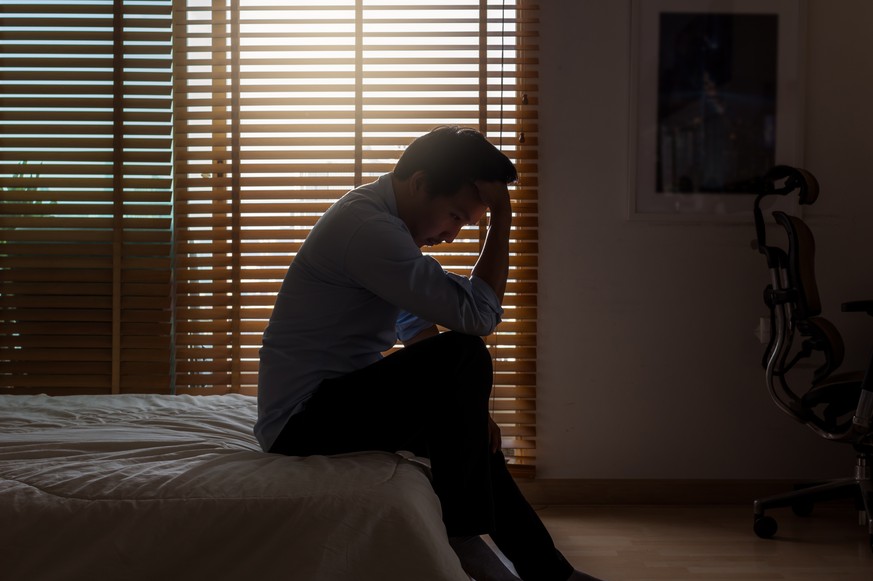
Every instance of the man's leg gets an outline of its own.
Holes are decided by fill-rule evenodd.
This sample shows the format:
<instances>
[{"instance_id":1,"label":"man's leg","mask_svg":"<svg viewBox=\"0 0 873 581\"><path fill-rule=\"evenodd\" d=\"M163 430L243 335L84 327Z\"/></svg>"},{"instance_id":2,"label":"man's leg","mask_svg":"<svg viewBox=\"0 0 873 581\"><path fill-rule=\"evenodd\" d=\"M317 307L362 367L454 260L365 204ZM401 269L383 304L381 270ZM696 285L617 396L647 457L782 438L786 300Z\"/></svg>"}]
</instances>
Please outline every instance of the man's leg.
<instances>
[{"instance_id":1,"label":"man's leg","mask_svg":"<svg viewBox=\"0 0 873 581\"><path fill-rule=\"evenodd\" d=\"M368 450L407 450L430 459L434 489L441 502L444 522L449 536L467 536L488 533L493 523L488 443L488 404L492 380L491 356L481 338L449 331L402 349L374 364L350 374L323 382L301 413L293 416L270 451L292 455L330 454Z\"/></svg>"},{"instance_id":2,"label":"man's leg","mask_svg":"<svg viewBox=\"0 0 873 581\"><path fill-rule=\"evenodd\" d=\"M508 471L502 453L491 454L488 449L488 404L492 381L492 367L490 355L481 338L448 332L402 349L372 365L342 377L325 381L300 414L292 419L270 451L292 455L330 454L368 450L407 450L430 459L434 489L440 500L449 537L466 537L489 534L525 580L566 581L573 569L555 548L552 540L536 513L524 498Z\"/></svg>"},{"instance_id":3,"label":"man's leg","mask_svg":"<svg viewBox=\"0 0 873 581\"><path fill-rule=\"evenodd\" d=\"M469 537L453 537L449 539L452 548L458 556L465 572L477 581L519 581L519 578L508 569L497 555L481 536L473 536Z\"/></svg>"},{"instance_id":4,"label":"man's leg","mask_svg":"<svg viewBox=\"0 0 873 581\"><path fill-rule=\"evenodd\" d=\"M491 456L491 476L495 515L495 528L490 533L491 538L500 550L513 564L521 578L525 580L548 581L566 581L573 572L573 568L556 548L550 535L538 515L524 497L508 470L503 454L499 452Z\"/></svg>"}]
</instances>

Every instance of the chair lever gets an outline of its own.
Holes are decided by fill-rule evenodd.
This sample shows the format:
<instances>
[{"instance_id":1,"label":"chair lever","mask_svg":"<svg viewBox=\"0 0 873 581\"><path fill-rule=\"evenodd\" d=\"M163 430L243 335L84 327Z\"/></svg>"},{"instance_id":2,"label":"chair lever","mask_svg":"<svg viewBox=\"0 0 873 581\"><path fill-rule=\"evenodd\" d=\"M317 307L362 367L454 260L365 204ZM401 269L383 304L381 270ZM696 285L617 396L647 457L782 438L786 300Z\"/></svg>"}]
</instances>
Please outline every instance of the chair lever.
<instances>
[{"instance_id":1,"label":"chair lever","mask_svg":"<svg viewBox=\"0 0 873 581\"><path fill-rule=\"evenodd\" d=\"M841 308L842 312L865 312L869 315L873 316L873 300L860 300L858 301L851 301L842 303Z\"/></svg>"},{"instance_id":2,"label":"chair lever","mask_svg":"<svg viewBox=\"0 0 873 581\"><path fill-rule=\"evenodd\" d=\"M873 421L873 391L866 389L862 389L856 411L856 413L853 417L852 424L864 429L865 431L869 431L871 427L871 421Z\"/></svg>"}]
</instances>

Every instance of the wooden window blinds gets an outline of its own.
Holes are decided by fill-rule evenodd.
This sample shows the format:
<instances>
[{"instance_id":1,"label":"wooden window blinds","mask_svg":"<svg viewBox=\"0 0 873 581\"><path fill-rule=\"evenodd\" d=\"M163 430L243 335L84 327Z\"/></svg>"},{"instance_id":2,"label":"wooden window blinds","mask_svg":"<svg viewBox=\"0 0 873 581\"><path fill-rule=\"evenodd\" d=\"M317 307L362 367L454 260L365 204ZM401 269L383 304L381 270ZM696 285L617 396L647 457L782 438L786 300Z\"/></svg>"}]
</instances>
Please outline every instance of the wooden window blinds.
<instances>
[{"instance_id":1,"label":"wooden window blinds","mask_svg":"<svg viewBox=\"0 0 873 581\"><path fill-rule=\"evenodd\" d=\"M74 393L165 392L171 391L172 315L172 153L171 2L79 1L0 2L0 79L0 326L0 386L14 392Z\"/></svg>"},{"instance_id":2,"label":"wooden window blinds","mask_svg":"<svg viewBox=\"0 0 873 581\"><path fill-rule=\"evenodd\" d=\"M440 124L479 127L517 163L521 181L511 188L515 213L505 319L489 340L495 367L493 414L502 427L506 452L520 473L532 473L535 456L537 237L537 6L525 1L454 0L435 4L389 0L189 0L134 2L3 2L2 177L2 375L3 385L18 391L150 391L184 393L256 393L259 342L282 278L309 229L328 206L348 190L389 171L409 141ZM446 268L468 274L483 242L484 226L466 228L455 242L432 253ZM58 42L68 54L58 58Z\"/></svg>"}]
</instances>

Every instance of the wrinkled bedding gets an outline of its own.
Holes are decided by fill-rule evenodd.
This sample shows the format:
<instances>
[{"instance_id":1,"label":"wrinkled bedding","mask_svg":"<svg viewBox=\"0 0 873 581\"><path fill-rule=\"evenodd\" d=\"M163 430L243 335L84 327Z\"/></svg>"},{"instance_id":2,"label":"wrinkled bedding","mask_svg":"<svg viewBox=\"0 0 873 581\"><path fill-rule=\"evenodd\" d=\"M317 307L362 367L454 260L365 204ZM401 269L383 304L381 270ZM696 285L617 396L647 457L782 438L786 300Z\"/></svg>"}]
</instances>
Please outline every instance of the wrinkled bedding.
<instances>
[{"instance_id":1,"label":"wrinkled bedding","mask_svg":"<svg viewBox=\"0 0 873 581\"><path fill-rule=\"evenodd\" d=\"M0 395L0 579L37 581L175 579L203 580L408 581L467 581L446 539L437 499L421 466L397 454L373 452L336 456L288 457L261 452L251 432L256 413L256 398L239 395L190 396L186 395L27 396Z\"/></svg>"}]
</instances>

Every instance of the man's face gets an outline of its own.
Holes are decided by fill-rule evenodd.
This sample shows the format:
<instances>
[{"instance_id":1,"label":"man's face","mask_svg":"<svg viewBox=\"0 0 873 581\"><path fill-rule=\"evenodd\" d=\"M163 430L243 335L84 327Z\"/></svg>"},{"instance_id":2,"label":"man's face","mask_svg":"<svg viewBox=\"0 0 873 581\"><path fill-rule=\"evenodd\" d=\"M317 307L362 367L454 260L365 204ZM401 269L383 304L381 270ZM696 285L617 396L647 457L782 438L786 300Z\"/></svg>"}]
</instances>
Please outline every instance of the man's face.
<instances>
[{"instance_id":1,"label":"man's face","mask_svg":"<svg viewBox=\"0 0 873 581\"><path fill-rule=\"evenodd\" d=\"M472 184L466 184L453 195L421 196L416 198L417 203L413 214L407 222L409 228L416 243L419 247L428 246L435 246L444 242L449 243L453 241L464 226L478 223L487 210L487 206L483 204L479 197L476 187Z\"/></svg>"}]
</instances>

